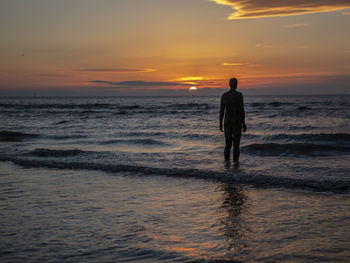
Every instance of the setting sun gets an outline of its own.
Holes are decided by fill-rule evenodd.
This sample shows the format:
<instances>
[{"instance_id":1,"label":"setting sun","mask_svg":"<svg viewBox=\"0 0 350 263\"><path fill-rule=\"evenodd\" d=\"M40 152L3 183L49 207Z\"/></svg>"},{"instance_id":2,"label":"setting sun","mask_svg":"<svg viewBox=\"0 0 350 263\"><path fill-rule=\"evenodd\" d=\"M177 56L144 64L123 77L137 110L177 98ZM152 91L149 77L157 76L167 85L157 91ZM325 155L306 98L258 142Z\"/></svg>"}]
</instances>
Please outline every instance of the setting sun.
<instances>
[{"instance_id":1,"label":"setting sun","mask_svg":"<svg viewBox=\"0 0 350 263\"><path fill-rule=\"evenodd\" d=\"M197 90L197 87L190 87L189 89L190 91L194 91Z\"/></svg>"}]
</instances>

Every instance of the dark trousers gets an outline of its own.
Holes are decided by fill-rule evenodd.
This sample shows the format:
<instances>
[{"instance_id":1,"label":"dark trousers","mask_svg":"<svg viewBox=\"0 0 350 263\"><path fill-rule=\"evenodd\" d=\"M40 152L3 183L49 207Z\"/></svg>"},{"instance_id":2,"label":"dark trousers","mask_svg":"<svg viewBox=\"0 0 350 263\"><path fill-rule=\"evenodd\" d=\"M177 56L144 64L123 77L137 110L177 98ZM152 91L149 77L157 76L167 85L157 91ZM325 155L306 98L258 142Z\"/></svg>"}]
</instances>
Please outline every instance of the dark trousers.
<instances>
[{"instance_id":1,"label":"dark trousers","mask_svg":"<svg viewBox=\"0 0 350 263\"><path fill-rule=\"evenodd\" d=\"M235 125L225 124L224 127L225 141L226 143L224 152L225 160L229 162L230 156L230 151L233 144L233 159L234 161L238 161L240 153L240 148L239 150L242 129L241 125Z\"/></svg>"}]
</instances>

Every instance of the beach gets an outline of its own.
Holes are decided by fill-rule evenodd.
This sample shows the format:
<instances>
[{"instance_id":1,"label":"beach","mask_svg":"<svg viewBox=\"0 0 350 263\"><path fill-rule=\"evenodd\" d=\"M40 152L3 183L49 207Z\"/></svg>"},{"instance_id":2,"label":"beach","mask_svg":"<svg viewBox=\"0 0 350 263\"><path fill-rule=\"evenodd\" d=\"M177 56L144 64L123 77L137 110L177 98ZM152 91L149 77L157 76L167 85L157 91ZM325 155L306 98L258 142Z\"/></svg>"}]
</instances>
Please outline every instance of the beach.
<instances>
[{"instance_id":1,"label":"beach","mask_svg":"<svg viewBox=\"0 0 350 263\"><path fill-rule=\"evenodd\" d=\"M349 96L245 96L247 133L242 136L240 166L226 165L223 160L224 136L219 130L219 111L220 97L36 97L0 97L0 192L1 235L0 258L2 262L315 262L346 262L350 260L350 218L349 214L350 200L350 111Z\"/></svg>"}]
</instances>

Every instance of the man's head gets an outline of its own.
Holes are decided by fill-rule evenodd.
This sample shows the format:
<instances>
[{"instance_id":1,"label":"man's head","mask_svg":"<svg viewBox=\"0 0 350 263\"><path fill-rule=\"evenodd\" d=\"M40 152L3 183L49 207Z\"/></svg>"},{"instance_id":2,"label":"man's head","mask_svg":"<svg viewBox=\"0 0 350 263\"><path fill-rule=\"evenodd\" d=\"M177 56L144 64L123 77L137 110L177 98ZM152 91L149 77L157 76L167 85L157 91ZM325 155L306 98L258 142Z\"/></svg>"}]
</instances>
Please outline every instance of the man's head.
<instances>
[{"instance_id":1,"label":"man's head","mask_svg":"<svg viewBox=\"0 0 350 263\"><path fill-rule=\"evenodd\" d=\"M236 90L237 89L238 81L236 78L231 78L229 84L230 84L230 88L234 90Z\"/></svg>"}]
</instances>

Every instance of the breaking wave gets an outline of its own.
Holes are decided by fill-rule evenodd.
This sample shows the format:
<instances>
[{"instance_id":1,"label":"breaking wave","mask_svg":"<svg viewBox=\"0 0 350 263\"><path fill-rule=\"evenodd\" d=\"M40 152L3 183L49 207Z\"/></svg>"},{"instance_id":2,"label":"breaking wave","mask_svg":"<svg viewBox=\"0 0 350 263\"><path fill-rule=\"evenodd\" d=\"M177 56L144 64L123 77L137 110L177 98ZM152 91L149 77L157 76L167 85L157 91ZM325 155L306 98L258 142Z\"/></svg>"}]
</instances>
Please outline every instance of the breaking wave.
<instances>
[{"instance_id":1,"label":"breaking wave","mask_svg":"<svg viewBox=\"0 0 350 263\"><path fill-rule=\"evenodd\" d=\"M145 175L159 175L176 177L193 178L206 179L250 185L258 187L270 187L307 189L317 191L344 192L348 192L350 189L350 182L343 180L322 180L318 181L310 179L279 177L274 176L250 173L242 171L236 172L221 172L195 169L175 168L160 168L134 165L114 164L102 164L87 162L68 162L56 160L28 159L6 156L0 156L0 161L8 161L21 166L26 167L62 169L85 170L94 170L112 173L130 172ZM74 152L67 152L47 151L37 150L38 153L58 154L69 153L75 153L79 155L80 151Z\"/></svg>"}]
</instances>

